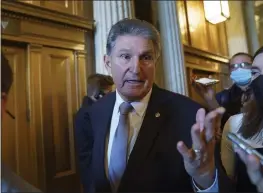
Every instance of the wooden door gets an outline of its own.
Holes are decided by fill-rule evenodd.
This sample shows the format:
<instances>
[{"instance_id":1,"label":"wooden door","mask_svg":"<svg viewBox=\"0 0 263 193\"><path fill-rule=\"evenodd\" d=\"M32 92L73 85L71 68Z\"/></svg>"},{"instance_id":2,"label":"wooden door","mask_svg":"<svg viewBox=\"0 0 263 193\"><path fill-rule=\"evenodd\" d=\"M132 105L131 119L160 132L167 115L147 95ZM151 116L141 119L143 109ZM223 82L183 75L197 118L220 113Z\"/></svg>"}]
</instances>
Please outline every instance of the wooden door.
<instances>
[{"instance_id":1,"label":"wooden door","mask_svg":"<svg viewBox=\"0 0 263 193\"><path fill-rule=\"evenodd\" d=\"M29 124L28 113L28 97L26 69L26 49L15 47L2 47L2 49L9 62L14 74L14 81L8 96L8 102L7 107L10 112L15 115L15 120L4 114L2 122L2 161L12 169L16 173L29 182L29 183L34 184L35 180L35 171L31 169L35 164L33 160L31 151L32 145L30 138L31 133Z\"/></svg>"},{"instance_id":2,"label":"wooden door","mask_svg":"<svg viewBox=\"0 0 263 193\"><path fill-rule=\"evenodd\" d=\"M44 47L42 50L42 57L40 71L41 81L39 86L41 87L42 112L44 155L46 178L46 192L80 192L80 183L77 176L75 159L74 138L74 132L73 125L74 115L77 110L77 99L76 66L74 63L74 55L72 51Z\"/></svg>"},{"instance_id":3,"label":"wooden door","mask_svg":"<svg viewBox=\"0 0 263 193\"><path fill-rule=\"evenodd\" d=\"M27 181L38 188L46 192L80 192L80 183L76 167L75 159L74 136L73 122L75 113L78 111L80 96L77 92L82 93L85 86L84 81L86 80L84 72L79 71L85 67L82 56L74 57L74 51L44 47L35 45L30 45L27 49L12 47L3 47L3 51L9 61L14 74L14 81L9 94L9 99L7 109L15 115L15 121L6 115L3 117L2 126L2 161L9 166L19 175ZM78 72L81 76L77 76Z\"/></svg>"}]
</instances>

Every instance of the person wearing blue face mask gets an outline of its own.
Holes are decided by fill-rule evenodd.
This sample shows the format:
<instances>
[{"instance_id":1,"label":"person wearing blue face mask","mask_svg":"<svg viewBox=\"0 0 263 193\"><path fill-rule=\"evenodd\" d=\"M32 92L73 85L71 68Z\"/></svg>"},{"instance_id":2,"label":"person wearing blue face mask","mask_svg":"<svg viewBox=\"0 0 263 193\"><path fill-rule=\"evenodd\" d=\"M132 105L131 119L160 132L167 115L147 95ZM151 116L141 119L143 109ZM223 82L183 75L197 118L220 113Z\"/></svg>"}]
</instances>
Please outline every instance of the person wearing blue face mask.
<instances>
[{"instance_id":1,"label":"person wearing blue face mask","mask_svg":"<svg viewBox=\"0 0 263 193\"><path fill-rule=\"evenodd\" d=\"M237 149L227 138L227 133L230 132L235 133L263 155L263 46L255 54L251 70L251 74L244 70L246 78L242 79L238 77L238 73L234 73L233 77L237 82L245 85L250 84L246 87L246 91L242 98L243 98L244 105L241 113L230 117L230 119L226 123L223 132L221 147L221 155L222 163L229 177L236 181L236 192L263 192L263 167L256 156L248 155L240 149ZM235 153L236 151L239 156Z\"/></svg>"},{"instance_id":2,"label":"person wearing blue face mask","mask_svg":"<svg viewBox=\"0 0 263 193\"><path fill-rule=\"evenodd\" d=\"M230 60L229 69L231 74L230 77L234 83L229 89L226 89L216 94L211 86L203 86L200 84L195 84L193 80L192 84L196 91L205 101L207 103L208 109L213 110L219 106L223 106L226 110L226 112L223 117L221 123L222 129L226 122L231 116L239 113L242 106L242 102L241 98L243 93L245 92L246 88L250 81L251 77L251 72L252 56L246 53L241 52L234 55Z\"/></svg>"},{"instance_id":3,"label":"person wearing blue face mask","mask_svg":"<svg viewBox=\"0 0 263 193\"><path fill-rule=\"evenodd\" d=\"M237 69L233 71L232 71L230 76L233 81L234 81L236 85L242 87L246 87L249 83L250 85L250 83L252 79L252 70L250 69L239 68Z\"/></svg>"}]
</instances>

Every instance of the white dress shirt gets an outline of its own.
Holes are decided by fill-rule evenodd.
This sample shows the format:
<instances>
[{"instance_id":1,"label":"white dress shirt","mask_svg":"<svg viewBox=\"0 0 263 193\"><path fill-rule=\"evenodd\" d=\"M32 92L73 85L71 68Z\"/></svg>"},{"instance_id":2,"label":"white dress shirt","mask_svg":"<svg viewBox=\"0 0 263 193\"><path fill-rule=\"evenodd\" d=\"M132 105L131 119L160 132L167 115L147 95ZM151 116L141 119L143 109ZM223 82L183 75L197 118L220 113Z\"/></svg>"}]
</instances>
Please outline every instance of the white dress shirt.
<instances>
[{"instance_id":1,"label":"white dress shirt","mask_svg":"<svg viewBox=\"0 0 263 193\"><path fill-rule=\"evenodd\" d=\"M142 124L145 114L150 98L152 91L151 89L148 94L140 101L132 102L131 104L133 107L133 111L129 113L129 121L130 127L129 129L128 154L127 156L129 160L130 153L131 153L135 143ZM107 139L108 142L106 146L106 155L107 155L105 159L105 169L107 177L108 177L108 173L109 169L111 152L113 142L115 133L118 125L120 113L119 112L119 108L122 103L125 102L119 94L117 90L116 91L116 99L113 111L110 127L110 131L108 136ZM196 186L194 182L193 183L193 184L195 191L200 192L217 192L218 188L217 177L213 185L209 188L205 190L201 190Z\"/></svg>"},{"instance_id":2,"label":"white dress shirt","mask_svg":"<svg viewBox=\"0 0 263 193\"><path fill-rule=\"evenodd\" d=\"M135 143L142 124L144 117L148 104L151 95L152 89L141 101L137 102L133 102L130 104L134 107L131 113L129 113L129 123L130 125L128 141L128 158L133 148ZM110 163L110 159L111 151L115 133L118 125L120 113L119 110L120 105L124 102L125 102L119 94L117 90L116 93L116 100L113 111L110 127L110 131L108 139L108 145L106 149L107 156L106 161L106 172L108 176L108 170Z\"/></svg>"},{"instance_id":3,"label":"white dress shirt","mask_svg":"<svg viewBox=\"0 0 263 193\"><path fill-rule=\"evenodd\" d=\"M230 141L227 138L228 131L236 134L240 137L247 143L253 147L256 148L262 148L263 146L263 128L261 132L262 133L260 133L254 137L248 139L244 139L238 132L239 129L242 123L243 115L242 113L230 117L228 121L226 123L223 130L222 140L221 147L221 155L222 163L226 170L228 176L232 177L232 179L235 175L235 158L234 144Z\"/></svg>"}]
</instances>

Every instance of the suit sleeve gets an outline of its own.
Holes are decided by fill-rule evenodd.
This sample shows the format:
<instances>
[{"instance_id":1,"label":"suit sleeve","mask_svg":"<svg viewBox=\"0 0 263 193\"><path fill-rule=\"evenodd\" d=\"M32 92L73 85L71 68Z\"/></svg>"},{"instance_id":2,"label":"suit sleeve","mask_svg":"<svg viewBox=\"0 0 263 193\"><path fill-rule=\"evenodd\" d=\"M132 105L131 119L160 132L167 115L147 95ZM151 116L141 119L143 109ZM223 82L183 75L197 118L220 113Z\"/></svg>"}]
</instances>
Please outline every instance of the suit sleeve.
<instances>
[{"instance_id":1,"label":"suit sleeve","mask_svg":"<svg viewBox=\"0 0 263 193\"><path fill-rule=\"evenodd\" d=\"M230 122L231 121L231 117L226 123L224 129L223 128L223 133L221 141L221 157L222 163L226 171L227 175L231 177L231 179L234 179L235 175L235 153L232 144L227 138L228 131L229 132L234 130L230 128L232 127L232 126Z\"/></svg>"},{"instance_id":2,"label":"suit sleeve","mask_svg":"<svg viewBox=\"0 0 263 193\"><path fill-rule=\"evenodd\" d=\"M76 147L77 157L79 168L81 181L84 189L84 192L88 192L91 186L92 180L92 173L91 164L92 158L93 140L94 142L91 123L89 115L85 108L81 108L77 114L75 120L75 141Z\"/></svg>"},{"instance_id":3,"label":"suit sleeve","mask_svg":"<svg viewBox=\"0 0 263 193\"><path fill-rule=\"evenodd\" d=\"M193 188L196 193L197 192L235 192L235 183L227 176L226 171L224 167L220 158L220 153L218 150L220 149L219 144L216 145L215 156L216 172L216 176L214 182L208 189L202 190L198 188L198 187L192 178Z\"/></svg>"},{"instance_id":4,"label":"suit sleeve","mask_svg":"<svg viewBox=\"0 0 263 193\"><path fill-rule=\"evenodd\" d=\"M216 171L217 173L216 178L213 185L209 188L206 190L200 191L202 190L195 189L196 192L234 192L235 190L235 184L227 175L226 169L224 168L221 157L221 151L220 147L221 145L221 141L217 141L215 147L215 155L214 153L215 160L215 164L217 171ZM195 187L196 189L196 186Z\"/></svg>"},{"instance_id":5,"label":"suit sleeve","mask_svg":"<svg viewBox=\"0 0 263 193\"><path fill-rule=\"evenodd\" d=\"M93 104L92 98L91 100L88 96L85 96L83 99L82 104L82 108L89 107Z\"/></svg>"},{"instance_id":6,"label":"suit sleeve","mask_svg":"<svg viewBox=\"0 0 263 193\"><path fill-rule=\"evenodd\" d=\"M235 192L235 185L234 181L230 179L227 175L226 169L224 167L221 159L220 144L222 143L218 142L216 145L215 154L215 164L217 169L218 183L218 192Z\"/></svg>"}]
</instances>

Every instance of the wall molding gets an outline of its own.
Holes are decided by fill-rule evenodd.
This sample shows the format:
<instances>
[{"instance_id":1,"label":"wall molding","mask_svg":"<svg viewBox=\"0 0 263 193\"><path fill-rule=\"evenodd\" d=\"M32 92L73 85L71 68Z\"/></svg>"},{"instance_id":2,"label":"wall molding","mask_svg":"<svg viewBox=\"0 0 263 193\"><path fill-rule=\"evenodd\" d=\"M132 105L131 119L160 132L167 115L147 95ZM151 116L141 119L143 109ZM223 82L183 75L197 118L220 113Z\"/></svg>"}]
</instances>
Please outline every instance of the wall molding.
<instances>
[{"instance_id":1,"label":"wall molding","mask_svg":"<svg viewBox=\"0 0 263 193\"><path fill-rule=\"evenodd\" d=\"M188 54L193 55L199 57L201 57L205 59L211 60L216 62L228 64L229 62L229 58L226 58L228 57L218 55L208 52L195 48L194 48L190 46L185 45L183 46L185 54Z\"/></svg>"},{"instance_id":2,"label":"wall molding","mask_svg":"<svg viewBox=\"0 0 263 193\"><path fill-rule=\"evenodd\" d=\"M61 25L65 27L72 28L83 31L92 30L94 29L94 21L87 18L67 14L47 9L42 7L31 5L27 3L24 3L16 1L2 1L1 3L2 15L9 16L7 17L17 18L25 20L32 20L40 22L56 23L57 25Z\"/></svg>"}]
</instances>

